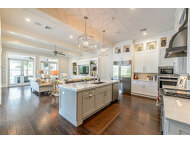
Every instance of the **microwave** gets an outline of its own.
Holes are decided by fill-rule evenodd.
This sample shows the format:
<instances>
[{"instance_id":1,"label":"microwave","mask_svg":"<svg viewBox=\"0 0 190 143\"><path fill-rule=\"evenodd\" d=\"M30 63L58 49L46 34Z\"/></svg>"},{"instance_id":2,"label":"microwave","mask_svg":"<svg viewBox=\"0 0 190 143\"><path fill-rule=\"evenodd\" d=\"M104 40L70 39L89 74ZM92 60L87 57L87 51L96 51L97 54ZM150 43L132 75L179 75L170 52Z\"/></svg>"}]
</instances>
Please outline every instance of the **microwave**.
<instances>
[{"instance_id":1,"label":"microwave","mask_svg":"<svg viewBox=\"0 0 190 143\"><path fill-rule=\"evenodd\" d=\"M159 67L158 70L159 70L158 73L159 76L167 76L174 75L174 67L172 66L167 66L163 67Z\"/></svg>"}]
</instances>

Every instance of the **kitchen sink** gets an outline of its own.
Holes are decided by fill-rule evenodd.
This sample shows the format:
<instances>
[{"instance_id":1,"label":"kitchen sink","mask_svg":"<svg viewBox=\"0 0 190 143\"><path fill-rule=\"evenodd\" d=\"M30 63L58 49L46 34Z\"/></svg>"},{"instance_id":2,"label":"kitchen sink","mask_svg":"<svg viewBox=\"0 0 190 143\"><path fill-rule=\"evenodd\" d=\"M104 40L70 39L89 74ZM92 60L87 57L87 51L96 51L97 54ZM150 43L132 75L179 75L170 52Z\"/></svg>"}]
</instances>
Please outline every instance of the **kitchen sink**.
<instances>
[{"instance_id":1,"label":"kitchen sink","mask_svg":"<svg viewBox=\"0 0 190 143\"><path fill-rule=\"evenodd\" d=\"M96 81L98 82L94 82L91 84L102 84L106 82Z\"/></svg>"}]
</instances>

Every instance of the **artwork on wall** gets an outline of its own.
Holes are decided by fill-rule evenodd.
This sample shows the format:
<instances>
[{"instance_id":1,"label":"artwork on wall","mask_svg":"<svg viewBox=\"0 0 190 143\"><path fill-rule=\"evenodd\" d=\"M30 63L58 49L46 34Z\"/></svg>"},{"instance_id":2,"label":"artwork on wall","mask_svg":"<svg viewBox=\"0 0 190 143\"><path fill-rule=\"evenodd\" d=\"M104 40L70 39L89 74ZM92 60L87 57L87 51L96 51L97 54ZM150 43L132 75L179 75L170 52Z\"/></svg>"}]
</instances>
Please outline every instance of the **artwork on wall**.
<instances>
[{"instance_id":1,"label":"artwork on wall","mask_svg":"<svg viewBox=\"0 0 190 143\"><path fill-rule=\"evenodd\" d=\"M138 51L142 51L143 49L143 44L138 44L136 45L135 46L135 50Z\"/></svg>"},{"instance_id":2,"label":"artwork on wall","mask_svg":"<svg viewBox=\"0 0 190 143\"><path fill-rule=\"evenodd\" d=\"M153 42L148 42L147 45L146 49L149 50L157 49L156 48L157 42L155 41Z\"/></svg>"},{"instance_id":3,"label":"artwork on wall","mask_svg":"<svg viewBox=\"0 0 190 143\"><path fill-rule=\"evenodd\" d=\"M115 50L115 54L120 54L121 52L121 48L120 47L116 47Z\"/></svg>"},{"instance_id":4,"label":"artwork on wall","mask_svg":"<svg viewBox=\"0 0 190 143\"><path fill-rule=\"evenodd\" d=\"M187 81L187 76L186 75L182 75L178 77L177 87L181 88L185 88Z\"/></svg>"},{"instance_id":5,"label":"artwork on wall","mask_svg":"<svg viewBox=\"0 0 190 143\"><path fill-rule=\"evenodd\" d=\"M163 37L165 38L161 38L161 47L166 47L167 43L167 37Z\"/></svg>"},{"instance_id":6,"label":"artwork on wall","mask_svg":"<svg viewBox=\"0 0 190 143\"><path fill-rule=\"evenodd\" d=\"M129 52L130 52L130 45L124 45L123 47L123 51L124 53Z\"/></svg>"}]
</instances>

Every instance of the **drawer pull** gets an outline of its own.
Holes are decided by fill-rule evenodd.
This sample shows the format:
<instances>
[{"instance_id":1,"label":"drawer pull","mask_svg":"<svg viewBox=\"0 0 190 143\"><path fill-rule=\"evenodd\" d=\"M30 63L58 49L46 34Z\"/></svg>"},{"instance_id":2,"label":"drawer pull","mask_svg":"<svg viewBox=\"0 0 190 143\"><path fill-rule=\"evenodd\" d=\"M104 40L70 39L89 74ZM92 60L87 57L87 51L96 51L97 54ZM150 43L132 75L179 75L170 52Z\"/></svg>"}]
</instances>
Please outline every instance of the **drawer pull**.
<instances>
[{"instance_id":1,"label":"drawer pull","mask_svg":"<svg viewBox=\"0 0 190 143\"><path fill-rule=\"evenodd\" d=\"M89 97L92 97L94 95L90 94Z\"/></svg>"}]
</instances>

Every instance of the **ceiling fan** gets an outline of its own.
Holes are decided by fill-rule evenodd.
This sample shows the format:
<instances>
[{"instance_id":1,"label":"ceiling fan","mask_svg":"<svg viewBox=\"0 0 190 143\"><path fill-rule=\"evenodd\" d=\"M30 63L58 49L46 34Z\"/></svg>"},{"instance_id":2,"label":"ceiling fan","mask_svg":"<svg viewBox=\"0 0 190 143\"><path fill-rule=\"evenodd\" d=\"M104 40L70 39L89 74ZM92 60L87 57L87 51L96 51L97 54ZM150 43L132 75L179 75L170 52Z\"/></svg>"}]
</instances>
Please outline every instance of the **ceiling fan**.
<instances>
[{"instance_id":1,"label":"ceiling fan","mask_svg":"<svg viewBox=\"0 0 190 143\"><path fill-rule=\"evenodd\" d=\"M52 52L56 55L55 56L59 54L60 55L66 56L64 55L67 55L62 52L57 51L56 48L56 44L55 46L55 50Z\"/></svg>"}]
</instances>

